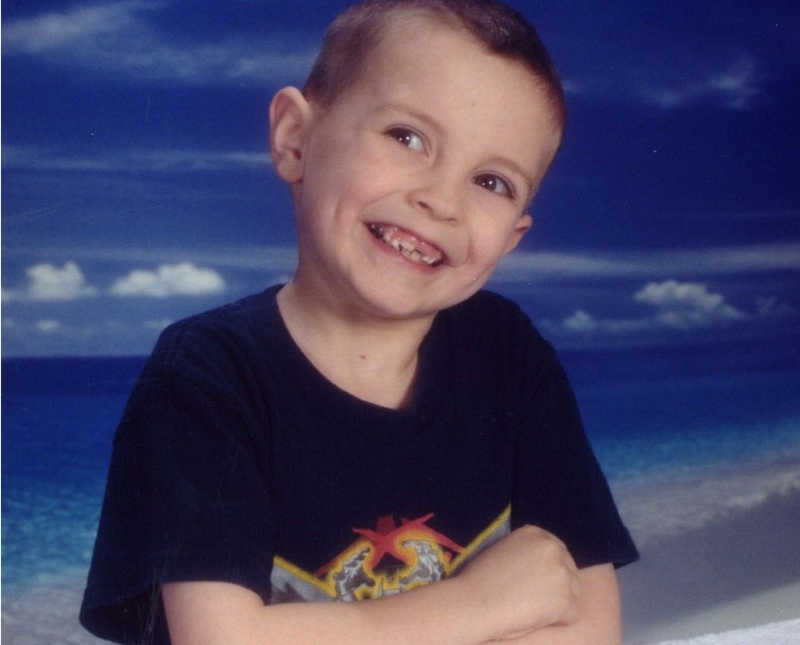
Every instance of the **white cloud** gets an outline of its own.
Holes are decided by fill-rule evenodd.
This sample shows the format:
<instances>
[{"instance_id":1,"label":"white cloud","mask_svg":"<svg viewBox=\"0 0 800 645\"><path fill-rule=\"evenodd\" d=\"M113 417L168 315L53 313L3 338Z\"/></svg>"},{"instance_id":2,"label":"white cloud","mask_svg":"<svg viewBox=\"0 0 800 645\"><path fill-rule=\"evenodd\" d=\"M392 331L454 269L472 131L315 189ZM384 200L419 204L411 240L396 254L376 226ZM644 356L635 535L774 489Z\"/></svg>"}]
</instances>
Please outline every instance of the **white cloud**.
<instances>
[{"instance_id":1,"label":"white cloud","mask_svg":"<svg viewBox=\"0 0 800 645\"><path fill-rule=\"evenodd\" d=\"M756 304L757 312L760 317L769 318L779 318L797 315L798 311L790 305L780 301L776 296L757 297Z\"/></svg>"},{"instance_id":2,"label":"white cloud","mask_svg":"<svg viewBox=\"0 0 800 645\"><path fill-rule=\"evenodd\" d=\"M88 261L123 262L134 264L175 264L181 262L188 262L198 265L210 265L266 273L275 278L292 274L297 264L297 252L294 244L272 245L244 244L232 246L224 246L216 243L213 248L207 249L167 247L158 248L133 246L94 247L71 245L69 250L73 256ZM55 255L63 253L64 249L57 246L49 247L45 245L28 246L16 245L2 250L6 257L25 258L30 256Z\"/></svg>"},{"instance_id":3,"label":"white cloud","mask_svg":"<svg viewBox=\"0 0 800 645\"><path fill-rule=\"evenodd\" d=\"M29 293L33 300L69 300L96 295L97 289L87 284L83 272L76 263L69 261L61 268L48 264L38 264L28 269L27 274L30 280Z\"/></svg>"},{"instance_id":4,"label":"white cloud","mask_svg":"<svg viewBox=\"0 0 800 645\"><path fill-rule=\"evenodd\" d=\"M643 88L642 95L645 100L663 109L676 109L704 100L720 101L724 106L733 109L741 109L749 107L753 100L761 91L758 85L759 76L755 59L748 55L743 55L737 59L729 63L723 68L707 72L698 78L696 72L688 74L686 79L665 85L654 84Z\"/></svg>"},{"instance_id":5,"label":"white cloud","mask_svg":"<svg viewBox=\"0 0 800 645\"><path fill-rule=\"evenodd\" d=\"M22 289L3 290L3 300L61 301L66 301L93 296L97 295L97 289L87 283L84 274L78 265L72 261L68 261L61 268L48 263L42 263L31 266L27 270L28 284Z\"/></svg>"},{"instance_id":6,"label":"white cloud","mask_svg":"<svg viewBox=\"0 0 800 645\"><path fill-rule=\"evenodd\" d=\"M618 318L597 318L581 308L562 320L558 327L567 332L581 334L600 332L615 334L621 334L647 330L670 329L688 330L693 328L717 326L750 319L752 315L742 311L725 302L724 295L710 292L705 284L667 280L659 282L650 282L635 293L633 299L638 302L651 306L656 312L645 317L624 319ZM764 305L768 310L771 305ZM767 315L760 312L756 315Z\"/></svg>"},{"instance_id":7,"label":"white cloud","mask_svg":"<svg viewBox=\"0 0 800 645\"><path fill-rule=\"evenodd\" d=\"M113 295L122 296L165 297L179 295L202 295L218 293L224 290L225 284L223 279L215 270L196 267L193 263L184 262L172 265L162 265L154 271L144 270L134 270L127 275L114 281L108 292Z\"/></svg>"},{"instance_id":8,"label":"white cloud","mask_svg":"<svg viewBox=\"0 0 800 645\"><path fill-rule=\"evenodd\" d=\"M545 321L545 326L552 330L565 331L571 334L588 334L598 332L616 335L625 334L662 327L660 323L653 318L625 319L598 318L582 309L578 309L572 314L566 317L559 323L554 324L550 321Z\"/></svg>"},{"instance_id":9,"label":"white cloud","mask_svg":"<svg viewBox=\"0 0 800 645\"><path fill-rule=\"evenodd\" d=\"M258 40L232 39L225 41L175 45L151 27L150 14L159 10L163 3L155 2L123 1L67 9L9 22L3 29L3 54L24 54L43 58L55 64L121 73L135 78L196 83L237 82L243 80L268 81L298 79L305 76L316 52L316 47L299 45L297 36L279 34Z\"/></svg>"},{"instance_id":10,"label":"white cloud","mask_svg":"<svg viewBox=\"0 0 800 645\"><path fill-rule=\"evenodd\" d=\"M503 259L496 272L494 279L499 282L530 282L585 278L655 278L664 274L697 279L703 276L730 275L771 271L800 271L800 243L787 243L761 244L734 247L714 247L689 251L675 251L671 250L642 252L598 253L587 254L516 251Z\"/></svg>"},{"instance_id":11,"label":"white cloud","mask_svg":"<svg viewBox=\"0 0 800 645\"><path fill-rule=\"evenodd\" d=\"M112 152L101 157L79 157L61 156L53 151L40 148L17 146L4 146L2 162L4 168L47 170L65 170L103 172L116 172L120 171L135 172L182 172L235 170L245 168L266 168L272 161L267 153L231 150L227 151L218 151L190 149L177 150L171 149L125 149Z\"/></svg>"},{"instance_id":12,"label":"white cloud","mask_svg":"<svg viewBox=\"0 0 800 645\"><path fill-rule=\"evenodd\" d=\"M709 292L705 284L695 283L683 283L673 280L668 280L658 283L649 283L633 296L636 301L651 305L657 309L656 321L666 326L682 329L730 322L747 318L747 314L726 303L724 297L720 294Z\"/></svg>"},{"instance_id":13,"label":"white cloud","mask_svg":"<svg viewBox=\"0 0 800 645\"><path fill-rule=\"evenodd\" d=\"M171 319L161 319L159 320L148 320L144 322L144 328L159 331L163 330L173 322Z\"/></svg>"},{"instance_id":14,"label":"white cloud","mask_svg":"<svg viewBox=\"0 0 800 645\"><path fill-rule=\"evenodd\" d=\"M586 255L562 253L516 251L503 258L495 274L496 278L501 281L525 281L535 278L598 276L615 276L631 274L641 270L638 264L620 257L616 258L596 254Z\"/></svg>"},{"instance_id":15,"label":"white cloud","mask_svg":"<svg viewBox=\"0 0 800 645\"><path fill-rule=\"evenodd\" d=\"M3 45L8 51L35 54L56 50L76 45L84 41L136 27L134 15L138 10L146 9L149 4L140 2L119 2L103 5L76 7L61 13L54 12L44 14L31 18L13 21L4 26Z\"/></svg>"},{"instance_id":16,"label":"white cloud","mask_svg":"<svg viewBox=\"0 0 800 645\"><path fill-rule=\"evenodd\" d=\"M565 329L575 332L590 332L596 330L599 324L595 318L584 310L580 309L575 311L572 315L563 320L563 325Z\"/></svg>"},{"instance_id":17,"label":"white cloud","mask_svg":"<svg viewBox=\"0 0 800 645\"><path fill-rule=\"evenodd\" d=\"M95 321L89 323L49 315L38 318L17 320L15 324L9 327L4 324L3 355L24 357L66 355L110 355L119 352L124 343L120 341L118 330L99 326Z\"/></svg>"},{"instance_id":18,"label":"white cloud","mask_svg":"<svg viewBox=\"0 0 800 645\"><path fill-rule=\"evenodd\" d=\"M728 273L759 271L769 271L800 270L800 243L783 243L752 245L738 247L714 248L696 253L674 253L675 262L696 262L703 272L708 274L715 273L721 274Z\"/></svg>"},{"instance_id":19,"label":"white cloud","mask_svg":"<svg viewBox=\"0 0 800 645\"><path fill-rule=\"evenodd\" d=\"M565 88L569 95L594 99L634 101L665 110L683 109L700 103L737 110L753 107L759 95L764 94L764 82L769 72L767 65L750 52L742 49L733 52L706 41L698 43L683 39L678 43L670 36L664 40L650 40L637 44L637 57L631 57L623 42L612 44L595 59L581 61L581 76L565 79ZM620 64L608 64L617 59Z\"/></svg>"},{"instance_id":20,"label":"white cloud","mask_svg":"<svg viewBox=\"0 0 800 645\"><path fill-rule=\"evenodd\" d=\"M40 320L35 323L35 327L37 331L43 334L49 335L61 331L62 327L61 323L59 321L50 319L43 319L45 320Z\"/></svg>"}]
</instances>

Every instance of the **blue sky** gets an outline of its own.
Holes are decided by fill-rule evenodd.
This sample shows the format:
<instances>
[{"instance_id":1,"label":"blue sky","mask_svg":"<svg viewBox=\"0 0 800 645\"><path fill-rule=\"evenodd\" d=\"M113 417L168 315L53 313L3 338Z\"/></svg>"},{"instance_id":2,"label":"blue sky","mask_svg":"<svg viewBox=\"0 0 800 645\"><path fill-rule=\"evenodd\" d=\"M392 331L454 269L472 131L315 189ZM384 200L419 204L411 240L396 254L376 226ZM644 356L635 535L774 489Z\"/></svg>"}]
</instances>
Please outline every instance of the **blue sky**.
<instances>
[{"instance_id":1,"label":"blue sky","mask_svg":"<svg viewBox=\"0 0 800 645\"><path fill-rule=\"evenodd\" d=\"M284 84L302 84L326 24L346 3L320 0L292 4L235 0L223 3L134 0L87 2L2 1L2 348L4 356L146 354L167 322L256 291L291 274L296 256L289 194L272 173L266 151L266 111L271 94ZM800 345L800 127L800 6L795 2L619 2L606 6L574 0L515 3L536 24L554 56L567 88L570 118L564 146L532 209L535 226L520 248L500 266L490 286L518 299L547 336L561 347L704 344L740 339L756 347L793 348Z\"/></svg>"}]
</instances>

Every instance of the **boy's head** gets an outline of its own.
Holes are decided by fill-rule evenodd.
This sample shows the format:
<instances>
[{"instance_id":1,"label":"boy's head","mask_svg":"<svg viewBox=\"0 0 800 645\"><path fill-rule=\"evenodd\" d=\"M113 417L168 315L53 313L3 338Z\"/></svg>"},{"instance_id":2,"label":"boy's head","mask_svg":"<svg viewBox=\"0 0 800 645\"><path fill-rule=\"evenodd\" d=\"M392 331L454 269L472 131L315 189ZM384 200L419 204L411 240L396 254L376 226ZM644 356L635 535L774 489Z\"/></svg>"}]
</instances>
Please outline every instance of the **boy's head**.
<instances>
[{"instance_id":1,"label":"boy's head","mask_svg":"<svg viewBox=\"0 0 800 645\"><path fill-rule=\"evenodd\" d=\"M329 26L324 37L322 47L302 91L308 98L326 106L331 105L369 65L370 54L384 36L385 29L397 15L413 12L425 13L432 19L461 26L469 31L488 51L517 61L528 67L532 74L539 79L552 101L554 116L560 128L564 128L566 117L566 106L562 84L548 53L534 28L516 11L500 3L489 0L365 0L345 10Z\"/></svg>"},{"instance_id":2,"label":"boy's head","mask_svg":"<svg viewBox=\"0 0 800 645\"><path fill-rule=\"evenodd\" d=\"M310 297L326 299L329 305L383 318L428 317L469 297L484 284L501 258L515 246L533 222L526 210L560 144L564 115L562 89L536 33L516 14L493 3L446 0L373 0L349 10L333 24L304 92L291 87L278 92L270 105L271 150L276 171L292 188L298 232L299 265L292 283Z\"/></svg>"}]
</instances>

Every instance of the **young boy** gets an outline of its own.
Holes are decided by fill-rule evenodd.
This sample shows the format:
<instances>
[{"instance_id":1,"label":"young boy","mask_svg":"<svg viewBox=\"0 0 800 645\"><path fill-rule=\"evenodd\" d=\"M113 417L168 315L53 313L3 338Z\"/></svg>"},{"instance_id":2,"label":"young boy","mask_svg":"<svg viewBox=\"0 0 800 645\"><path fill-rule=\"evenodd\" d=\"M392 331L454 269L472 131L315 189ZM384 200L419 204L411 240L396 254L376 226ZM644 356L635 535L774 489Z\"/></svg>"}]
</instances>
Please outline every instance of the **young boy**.
<instances>
[{"instance_id":1,"label":"young boy","mask_svg":"<svg viewBox=\"0 0 800 645\"><path fill-rule=\"evenodd\" d=\"M154 641L178 644L301 643L614 643L620 640L618 595L613 567L637 557L585 438L571 392L553 352L514 304L480 289L501 258L514 248L533 222L526 210L559 146L565 114L561 86L536 33L513 10L480 0L367 1L351 9L333 23L305 89L283 88L270 107L271 151L276 171L293 192L300 262L290 283L176 324L164 332L133 393L117 433L105 502L81 618L98 635L126 642Z\"/></svg>"}]
</instances>

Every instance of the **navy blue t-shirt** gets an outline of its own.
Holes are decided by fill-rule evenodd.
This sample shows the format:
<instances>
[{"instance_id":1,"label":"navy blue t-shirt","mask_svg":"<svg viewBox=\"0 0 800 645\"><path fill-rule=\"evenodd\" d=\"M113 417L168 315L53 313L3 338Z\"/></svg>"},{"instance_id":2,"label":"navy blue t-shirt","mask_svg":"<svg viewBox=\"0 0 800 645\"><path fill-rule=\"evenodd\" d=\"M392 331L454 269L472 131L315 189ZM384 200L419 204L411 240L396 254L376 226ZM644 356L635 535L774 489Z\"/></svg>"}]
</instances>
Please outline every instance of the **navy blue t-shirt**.
<instances>
[{"instance_id":1,"label":"navy blue t-shirt","mask_svg":"<svg viewBox=\"0 0 800 645\"><path fill-rule=\"evenodd\" d=\"M163 333L130 398L117 431L101 519L81 615L81 622L97 635L122 642L168 642L159 591L162 582L211 580L238 583L255 591L267 602L310 600L356 600L394 593L455 574L477 553L522 523L541 526L563 539L579 566L610 562L621 565L638 557L584 434L572 391L553 351L514 303L486 291L438 314L420 349L418 371L409 407L399 411L367 403L336 387L316 370L292 340L276 306L277 286L262 293L174 324Z\"/></svg>"}]
</instances>

